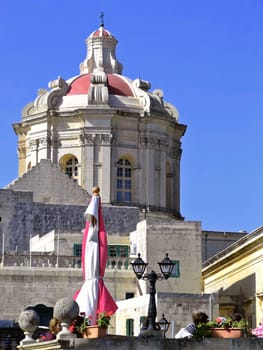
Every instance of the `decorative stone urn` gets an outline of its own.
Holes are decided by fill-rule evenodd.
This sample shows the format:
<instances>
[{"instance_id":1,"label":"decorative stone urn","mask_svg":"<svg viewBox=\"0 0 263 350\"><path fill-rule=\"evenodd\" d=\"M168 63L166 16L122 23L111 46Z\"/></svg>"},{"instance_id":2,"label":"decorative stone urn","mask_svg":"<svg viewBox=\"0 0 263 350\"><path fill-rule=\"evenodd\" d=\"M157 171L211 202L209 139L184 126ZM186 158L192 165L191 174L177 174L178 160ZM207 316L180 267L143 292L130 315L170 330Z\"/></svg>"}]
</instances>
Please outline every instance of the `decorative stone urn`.
<instances>
[{"instance_id":1,"label":"decorative stone urn","mask_svg":"<svg viewBox=\"0 0 263 350\"><path fill-rule=\"evenodd\" d=\"M18 323L21 329L24 331L25 337L20 343L22 345L29 343L33 343L37 341L32 338L32 333L36 330L40 323L40 319L38 314L33 310L26 310L21 313L19 317Z\"/></svg>"},{"instance_id":2,"label":"decorative stone urn","mask_svg":"<svg viewBox=\"0 0 263 350\"><path fill-rule=\"evenodd\" d=\"M78 316L79 312L79 307L76 301L70 298L61 298L63 299L59 299L55 305L54 310L54 317L61 321L62 330L57 334L57 339L67 339L72 338L77 336L68 330L68 328L71 322Z\"/></svg>"}]
</instances>

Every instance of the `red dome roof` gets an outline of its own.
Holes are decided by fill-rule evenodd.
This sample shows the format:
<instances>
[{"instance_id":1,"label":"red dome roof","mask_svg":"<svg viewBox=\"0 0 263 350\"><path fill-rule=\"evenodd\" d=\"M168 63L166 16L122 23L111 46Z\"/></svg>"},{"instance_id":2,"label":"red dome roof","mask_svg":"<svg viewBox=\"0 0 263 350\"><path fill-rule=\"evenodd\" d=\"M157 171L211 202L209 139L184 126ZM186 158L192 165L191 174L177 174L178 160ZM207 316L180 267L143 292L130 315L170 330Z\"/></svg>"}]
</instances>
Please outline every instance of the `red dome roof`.
<instances>
[{"instance_id":1,"label":"red dome roof","mask_svg":"<svg viewBox=\"0 0 263 350\"><path fill-rule=\"evenodd\" d=\"M105 37L110 38L110 37L114 38L114 37L111 33L111 32L106 29L103 29L105 28L101 26L100 28L93 32L91 34L89 37L90 38Z\"/></svg>"},{"instance_id":2,"label":"red dome roof","mask_svg":"<svg viewBox=\"0 0 263 350\"><path fill-rule=\"evenodd\" d=\"M109 94L112 95L129 96L133 97L135 95L134 94L130 86L130 85L126 79L119 75L113 74L107 74L107 85L109 90ZM71 82L69 91L67 92L66 96L88 94L89 89L91 84L90 81L90 73L86 74L84 74L79 76Z\"/></svg>"},{"instance_id":3,"label":"red dome roof","mask_svg":"<svg viewBox=\"0 0 263 350\"><path fill-rule=\"evenodd\" d=\"M110 37L111 35L111 33L107 30L104 29L102 30L99 29L94 32L93 33L91 36L96 37L102 36L106 37Z\"/></svg>"}]
</instances>

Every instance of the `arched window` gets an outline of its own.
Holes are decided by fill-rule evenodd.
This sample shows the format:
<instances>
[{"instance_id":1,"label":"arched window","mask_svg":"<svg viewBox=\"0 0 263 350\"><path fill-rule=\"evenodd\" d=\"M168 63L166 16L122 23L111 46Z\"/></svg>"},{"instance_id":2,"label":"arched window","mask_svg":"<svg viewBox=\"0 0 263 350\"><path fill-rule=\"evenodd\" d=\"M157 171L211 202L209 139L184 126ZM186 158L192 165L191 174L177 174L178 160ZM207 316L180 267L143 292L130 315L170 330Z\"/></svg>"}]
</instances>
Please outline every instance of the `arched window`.
<instances>
[{"instance_id":1,"label":"arched window","mask_svg":"<svg viewBox=\"0 0 263 350\"><path fill-rule=\"evenodd\" d=\"M117 199L118 202L131 202L132 200L132 180L131 163L126 159L120 159L117 163L117 175L116 179Z\"/></svg>"},{"instance_id":2,"label":"arched window","mask_svg":"<svg viewBox=\"0 0 263 350\"><path fill-rule=\"evenodd\" d=\"M69 177L75 179L73 180L77 180L78 174L78 162L77 158L73 157L75 158L71 158L66 162L65 167L65 175L66 173Z\"/></svg>"},{"instance_id":3,"label":"arched window","mask_svg":"<svg viewBox=\"0 0 263 350\"><path fill-rule=\"evenodd\" d=\"M70 154L65 154L59 161L59 165L62 171L76 182L78 181L78 175L79 169L78 171L80 164L79 166L78 160L74 155Z\"/></svg>"}]
</instances>

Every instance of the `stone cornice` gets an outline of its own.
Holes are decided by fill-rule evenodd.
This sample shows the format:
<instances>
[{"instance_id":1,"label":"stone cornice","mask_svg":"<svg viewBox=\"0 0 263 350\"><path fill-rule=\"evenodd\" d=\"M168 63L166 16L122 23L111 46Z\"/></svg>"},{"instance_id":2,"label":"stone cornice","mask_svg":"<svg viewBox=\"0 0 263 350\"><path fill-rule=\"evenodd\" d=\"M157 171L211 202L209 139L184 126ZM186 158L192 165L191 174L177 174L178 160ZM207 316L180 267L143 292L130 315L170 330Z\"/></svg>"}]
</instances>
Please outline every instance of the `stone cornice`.
<instances>
[{"instance_id":1,"label":"stone cornice","mask_svg":"<svg viewBox=\"0 0 263 350\"><path fill-rule=\"evenodd\" d=\"M139 140L139 144L141 148L158 150L163 151L167 151L168 149L168 142L164 141L166 140L161 140L151 137L149 137L141 136Z\"/></svg>"},{"instance_id":2,"label":"stone cornice","mask_svg":"<svg viewBox=\"0 0 263 350\"><path fill-rule=\"evenodd\" d=\"M112 141L112 134L110 133L86 133L82 131L79 136L80 141L81 145L91 145L91 146L96 144L105 146L111 145Z\"/></svg>"}]
</instances>

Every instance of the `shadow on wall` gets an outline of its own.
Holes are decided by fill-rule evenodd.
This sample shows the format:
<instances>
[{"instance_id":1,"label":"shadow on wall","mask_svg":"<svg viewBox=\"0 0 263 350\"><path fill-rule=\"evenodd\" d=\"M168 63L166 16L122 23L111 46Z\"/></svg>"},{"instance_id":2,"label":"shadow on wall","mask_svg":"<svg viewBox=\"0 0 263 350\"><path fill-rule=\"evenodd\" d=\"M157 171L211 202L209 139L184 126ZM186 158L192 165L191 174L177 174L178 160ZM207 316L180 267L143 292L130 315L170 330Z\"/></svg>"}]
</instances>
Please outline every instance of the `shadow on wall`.
<instances>
[{"instance_id":1,"label":"shadow on wall","mask_svg":"<svg viewBox=\"0 0 263 350\"><path fill-rule=\"evenodd\" d=\"M248 321L248 325L251 329L256 327L256 301L255 297L256 291L256 279L255 272L245 278L241 279L225 289L220 289L218 293L219 295L219 312L220 316L232 316L230 315L237 312L242 314L244 318Z\"/></svg>"}]
</instances>

